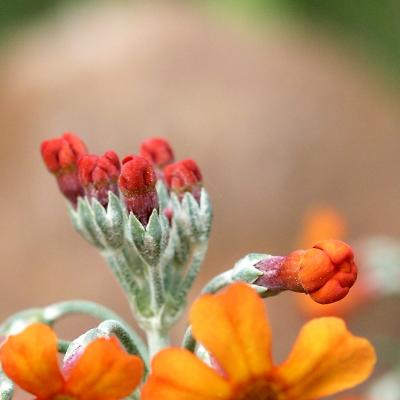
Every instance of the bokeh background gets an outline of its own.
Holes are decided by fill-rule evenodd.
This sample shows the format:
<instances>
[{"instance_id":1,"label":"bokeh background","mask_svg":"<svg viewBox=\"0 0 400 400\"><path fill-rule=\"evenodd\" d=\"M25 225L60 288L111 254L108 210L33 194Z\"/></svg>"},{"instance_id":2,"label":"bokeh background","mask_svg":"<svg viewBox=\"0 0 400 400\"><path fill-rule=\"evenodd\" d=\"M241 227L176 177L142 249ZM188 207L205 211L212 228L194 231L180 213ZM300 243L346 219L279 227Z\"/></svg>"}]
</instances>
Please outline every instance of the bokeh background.
<instances>
[{"instance_id":1,"label":"bokeh background","mask_svg":"<svg viewBox=\"0 0 400 400\"><path fill-rule=\"evenodd\" d=\"M199 162L216 211L207 262L192 295L193 299L205 282L249 252L286 254L296 246L304 212L314 206L331 205L346 217L350 241L377 234L400 238L399 202L400 96L400 5L396 0L330 1L305 0L137 1L0 0L0 153L1 263L0 318L21 309L79 297L104 303L131 321L124 297L98 253L75 233L69 222L65 202L57 190L54 178L47 173L39 155L40 142L69 130L79 134L95 154L112 148L122 156L136 152L140 141L149 136L164 136L172 142L178 158L191 157ZM382 335L400 340L399 301L391 297L361 308L348 321L353 331L374 341ZM275 339L274 348L277 359L283 359L305 319L288 293L268 301ZM59 332L66 338L75 336L95 323L82 317L61 322ZM382 351L377 374L391 366ZM175 330L176 344L185 327L185 317Z\"/></svg>"}]
</instances>

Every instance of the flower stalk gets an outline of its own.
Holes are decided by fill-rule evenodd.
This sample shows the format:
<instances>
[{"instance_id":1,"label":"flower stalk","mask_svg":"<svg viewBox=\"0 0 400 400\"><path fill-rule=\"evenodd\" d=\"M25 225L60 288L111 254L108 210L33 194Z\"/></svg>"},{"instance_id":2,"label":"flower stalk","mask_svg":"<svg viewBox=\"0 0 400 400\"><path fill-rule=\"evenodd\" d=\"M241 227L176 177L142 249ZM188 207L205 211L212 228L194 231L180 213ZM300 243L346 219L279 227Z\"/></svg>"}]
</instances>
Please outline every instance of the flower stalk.
<instances>
[{"instance_id":1,"label":"flower stalk","mask_svg":"<svg viewBox=\"0 0 400 400\"><path fill-rule=\"evenodd\" d=\"M190 158L176 162L172 148L164 138L152 138L141 144L139 156L129 155L120 161L116 152L108 151L102 156L89 154L84 143L75 135L68 133L59 138L44 142L41 149L46 166L56 178L61 191L68 200L72 223L81 236L96 248L104 258L125 294L135 319L146 335L147 346L136 332L117 314L105 307L92 302L76 300L53 304L43 308L32 308L11 316L0 327L0 334L7 337L0 349L0 359L4 372L0 371L0 400L12 399L14 383L37 398L51 400L62 399L93 400L116 399L147 400L195 397L209 400L217 397L221 400L267 398L295 398L301 400L329 395L360 382L370 374L375 360L373 348L366 340L352 335L341 320L330 318L311 321L302 330L290 356L282 365L274 365L271 355L270 330L261 299L288 290L305 293L319 303L335 302L346 295L358 276L352 249L343 242L328 240L319 242L310 249L295 251L285 256L251 253L241 259L230 269L214 277L202 290L202 295L194 304L189 315L190 325L184 336L181 349L170 348L170 331L185 309L187 298L206 256L213 214L210 199L203 185L203 176L196 162ZM99 324L70 342L57 337L51 326L61 319L74 314L88 315L100 320ZM315 338L320 338L323 343L308 351L315 343ZM340 349L330 350L340 342ZM59 363L60 353L65 355Z\"/></svg>"}]
</instances>

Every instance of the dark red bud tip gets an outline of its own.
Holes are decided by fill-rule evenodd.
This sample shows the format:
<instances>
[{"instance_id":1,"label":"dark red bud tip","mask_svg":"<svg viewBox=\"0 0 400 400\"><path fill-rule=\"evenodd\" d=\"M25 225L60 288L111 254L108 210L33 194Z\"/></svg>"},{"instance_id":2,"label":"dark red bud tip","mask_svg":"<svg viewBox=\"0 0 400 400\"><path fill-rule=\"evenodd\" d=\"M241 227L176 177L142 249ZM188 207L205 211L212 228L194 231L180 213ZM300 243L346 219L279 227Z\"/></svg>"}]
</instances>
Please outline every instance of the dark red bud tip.
<instances>
[{"instance_id":1,"label":"dark red bud tip","mask_svg":"<svg viewBox=\"0 0 400 400\"><path fill-rule=\"evenodd\" d=\"M118 156L114 151L107 151L103 156L89 155L84 155L79 161L78 166L79 178L85 190L86 195L90 198L97 198L102 205L106 206L108 203L108 192L111 191L116 194L118 194L118 188L117 183L121 168Z\"/></svg>"},{"instance_id":2,"label":"dark red bud tip","mask_svg":"<svg viewBox=\"0 0 400 400\"><path fill-rule=\"evenodd\" d=\"M116 153L112 151L107 151L103 156L89 155L84 155L80 160L78 166L79 176L83 186L94 185L97 187L106 186L111 182L117 182L121 169L119 159Z\"/></svg>"},{"instance_id":3,"label":"dark red bud tip","mask_svg":"<svg viewBox=\"0 0 400 400\"><path fill-rule=\"evenodd\" d=\"M42 142L41 147L41 151L42 157L49 171L53 173L56 176L59 188L66 198L74 205L76 205L78 197L84 194L83 189L78 176L77 169L77 165L80 158L87 153L86 145L84 143L80 138L71 133L65 133L59 138L53 139Z\"/></svg>"},{"instance_id":4,"label":"dark red bud tip","mask_svg":"<svg viewBox=\"0 0 400 400\"><path fill-rule=\"evenodd\" d=\"M199 200L202 183L202 175L200 170L197 164L194 160L190 159L186 159L167 166L164 171L167 185L170 189L178 194L182 195L186 192L191 192Z\"/></svg>"},{"instance_id":5,"label":"dark red bud tip","mask_svg":"<svg viewBox=\"0 0 400 400\"><path fill-rule=\"evenodd\" d=\"M148 160L151 164L160 169L163 169L166 165L171 164L174 160L174 154L172 148L166 139L158 137L154 137L156 138L151 138L141 143L140 148L140 156Z\"/></svg>"},{"instance_id":6,"label":"dark red bud tip","mask_svg":"<svg viewBox=\"0 0 400 400\"><path fill-rule=\"evenodd\" d=\"M119 179L119 186L121 191L126 197L130 197L136 194L149 192L154 190L156 182L156 176L154 170L149 161L142 157L131 155L123 158L121 173Z\"/></svg>"},{"instance_id":7,"label":"dark red bud tip","mask_svg":"<svg viewBox=\"0 0 400 400\"><path fill-rule=\"evenodd\" d=\"M157 192L155 187L156 183L156 175L149 161L142 157L131 155L133 156L128 156L123 159L121 172L118 183L126 204L128 211L132 212L143 224L147 224L149 218L153 210L158 208L158 199Z\"/></svg>"},{"instance_id":8,"label":"dark red bud tip","mask_svg":"<svg viewBox=\"0 0 400 400\"><path fill-rule=\"evenodd\" d=\"M87 148L83 141L75 135L71 133L64 133L61 138L52 139L42 142L41 147L41 151L42 157L49 171L55 174L69 173L72 170L76 169L77 163L81 156L87 153Z\"/></svg>"}]
</instances>

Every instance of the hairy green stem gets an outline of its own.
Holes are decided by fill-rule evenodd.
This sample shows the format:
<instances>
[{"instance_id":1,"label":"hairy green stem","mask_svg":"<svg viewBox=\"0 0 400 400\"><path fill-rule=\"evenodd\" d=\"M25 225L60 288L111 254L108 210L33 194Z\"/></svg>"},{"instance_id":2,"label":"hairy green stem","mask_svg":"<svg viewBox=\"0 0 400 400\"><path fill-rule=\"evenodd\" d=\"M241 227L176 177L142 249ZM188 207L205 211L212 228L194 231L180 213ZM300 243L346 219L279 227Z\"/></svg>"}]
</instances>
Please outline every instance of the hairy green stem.
<instances>
[{"instance_id":1,"label":"hairy green stem","mask_svg":"<svg viewBox=\"0 0 400 400\"><path fill-rule=\"evenodd\" d=\"M152 329L146 329L146 332L150 359L161 350L170 346L170 340L169 336L168 329L154 328Z\"/></svg>"},{"instance_id":2,"label":"hairy green stem","mask_svg":"<svg viewBox=\"0 0 400 400\"><path fill-rule=\"evenodd\" d=\"M128 353L141 356L141 352L137 345L137 344L125 327L121 322L113 320L108 320L103 322L98 325L98 329L107 333L108 334L112 334L116 336L124 347Z\"/></svg>"},{"instance_id":3,"label":"hairy green stem","mask_svg":"<svg viewBox=\"0 0 400 400\"><path fill-rule=\"evenodd\" d=\"M134 330L117 314L108 308L93 302L81 300L75 300L73 301L69 301L58 303L48 306L43 309L43 315L45 320L49 325L53 325L58 320L69 315L78 314L90 315L91 316L101 320L113 320L120 324L129 336L137 351L143 360L148 360L148 355L146 347L142 340Z\"/></svg>"}]
</instances>

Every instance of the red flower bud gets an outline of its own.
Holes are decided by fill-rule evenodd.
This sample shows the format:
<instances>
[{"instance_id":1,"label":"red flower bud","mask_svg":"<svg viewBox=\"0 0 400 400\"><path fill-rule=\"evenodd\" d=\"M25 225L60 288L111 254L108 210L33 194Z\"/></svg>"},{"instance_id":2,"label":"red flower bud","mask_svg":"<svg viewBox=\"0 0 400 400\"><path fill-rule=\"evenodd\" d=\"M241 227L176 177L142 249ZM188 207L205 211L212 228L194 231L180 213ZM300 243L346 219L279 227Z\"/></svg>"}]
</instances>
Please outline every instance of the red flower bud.
<instances>
[{"instance_id":1,"label":"red flower bud","mask_svg":"<svg viewBox=\"0 0 400 400\"><path fill-rule=\"evenodd\" d=\"M141 143L140 148L140 156L146 159L155 167L159 169L163 169L167 165L174 161L174 154L172 148L167 140L163 138L155 137L157 138L151 138Z\"/></svg>"},{"instance_id":2,"label":"red flower bud","mask_svg":"<svg viewBox=\"0 0 400 400\"><path fill-rule=\"evenodd\" d=\"M55 175L61 192L75 205L78 197L83 195L83 189L78 178L77 167L78 160L87 152L86 146L80 138L70 133L66 133L61 136L63 137L44 141L41 145L41 151L42 157L49 171Z\"/></svg>"},{"instance_id":3,"label":"red flower bud","mask_svg":"<svg viewBox=\"0 0 400 400\"><path fill-rule=\"evenodd\" d=\"M201 191L202 183L202 175L200 170L198 166L194 160L190 159L186 159L167 166L164 171L165 175L165 178L168 188L178 194L181 198L185 192L191 192L196 199L199 200Z\"/></svg>"},{"instance_id":4,"label":"red flower bud","mask_svg":"<svg viewBox=\"0 0 400 400\"><path fill-rule=\"evenodd\" d=\"M156 175L149 161L142 157L135 156L131 155L124 158L122 162L122 168L118 183L126 204L128 211L132 212L144 225L147 223L151 214L154 209L158 209L158 199L157 192L155 187L156 183Z\"/></svg>"},{"instance_id":5,"label":"red flower bud","mask_svg":"<svg viewBox=\"0 0 400 400\"><path fill-rule=\"evenodd\" d=\"M254 266L264 273L256 282L256 284L278 290L290 290L309 294L312 299L318 303L325 304L337 301L345 297L356 280L357 276L357 268L354 262L354 255L351 247L343 242L336 240L324 240L319 242L311 249L294 251L285 257L272 257L261 261Z\"/></svg>"},{"instance_id":6,"label":"red flower bud","mask_svg":"<svg viewBox=\"0 0 400 400\"><path fill-rule=\"evenodd\" d=\"M103 156L89 155L83 155L78 164L79 177L85 191L86 196L90 198L96 198L103 206L107 206L108 202L108 192L111 191L116 194L118 194L118 179L121 169L119 159L117 155L114 151L107 151Z\"/></svg>"}]
</instances>

